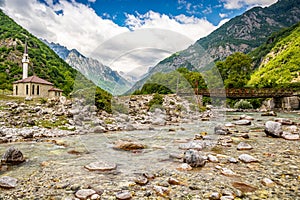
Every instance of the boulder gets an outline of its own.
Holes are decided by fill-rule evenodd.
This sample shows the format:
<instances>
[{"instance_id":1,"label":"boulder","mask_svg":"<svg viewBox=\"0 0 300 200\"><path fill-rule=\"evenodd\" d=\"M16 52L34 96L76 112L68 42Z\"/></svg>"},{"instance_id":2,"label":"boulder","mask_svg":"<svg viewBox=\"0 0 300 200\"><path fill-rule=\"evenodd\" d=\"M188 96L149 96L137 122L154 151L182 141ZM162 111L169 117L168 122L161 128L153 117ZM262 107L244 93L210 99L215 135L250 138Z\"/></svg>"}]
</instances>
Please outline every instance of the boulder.
<instances>
[{"instance_id":1,"label":"boulder","mask_svg":"<svg viewBox=\"0 0 300 200\"><path fill-rule=\"evenodd\" d=\"M3 155L1 159L1 162L4 163L17 164L21 163L25 161L25 157L24 159L22 152L13 146L12 146L10 147L9 147Z\"/></svg>"},{"instance_id":2,"label":"boulder","mask_svg":"<svg viewBox=\"0 0 300 200\"><path fill-rule=\"evenodd\" d=\"M281 127L281 123L277 122L269 121L267 121L265 125L265 130L264 130L267 136L277 137L281 137L281 136L283 132L283 131Z\"/></svg>"},{"instance_id":3,"label":"boulder","mask_svg":"<svg viewBox=\"0 0 300 200\"><path fill-rule=\"evenodd\" d=\"M17 185L18 180L14 178L8 176L4 176L0 178L0 187L3 188L9 189L11 188L15 188Z\"/></svg>"},{"instance_id":4,"label":"boulder","mask_svg":"<svg viewBox=\"0 0 300 200\"><path fill-rule=\"evenodd\" d=\"M114 147L112 148L117 149L118 149L127 151L139 149L144 149L146 146L142 144L135 142L131 141L127 141L119 140L114 143Z\"/></svg>"},{"instance_id":5,"label":"boulder","mask_svg":"<svg viewBox=\"0 0 300 200\"><path fill-rule=\"evenodd\" d=\"M199 151L194 150L190 149L186 151L185 150L184 155L183 162L188 164L192 167L203 167L206 163L207 160L202 156L200 155Z\"/></svg>"}]
</instances>

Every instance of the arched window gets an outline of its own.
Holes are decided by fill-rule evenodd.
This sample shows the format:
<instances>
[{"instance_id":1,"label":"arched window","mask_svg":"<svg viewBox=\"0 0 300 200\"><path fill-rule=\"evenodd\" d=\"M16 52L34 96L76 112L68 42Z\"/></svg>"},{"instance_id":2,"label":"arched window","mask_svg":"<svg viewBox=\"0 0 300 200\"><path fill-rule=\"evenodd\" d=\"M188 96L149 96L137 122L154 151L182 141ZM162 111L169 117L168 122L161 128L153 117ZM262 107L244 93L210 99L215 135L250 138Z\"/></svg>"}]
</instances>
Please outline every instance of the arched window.
<instances>
[{"instance_id":1,"label":"arched window","mask_svg":"<svg viewBox=\"0 0 300 200\"><path fill-rule=\"evenodd\" d=\"M32 85L32 95L34 95L34 93L35 85Z\"/></svg>"},{"instance_id":2,"label":"arched window","mask_svg":"<svg viewBox=\"0 0 300 200\"><path fill-rule=\"evenodd\" d=\"M18 86L16 84L15 90L16 88L16 93L14 94L18 95Z\"/></svg>"},{"instance_id":3,"label":"arched window","mask_svg":"<svg viewBox=\"0 0 300 200\"><path fill-rule=\"evenodd\" d=\"M30 86L26 85L26 95L30 94L29 93L29 87Z\"/></svg>"},{"instance_id":4,"label":"arched window","mask_svg":"<svg viewBox=\"0 0 300 200\"><path fill-rule=\"evenodd\" d=\"M38 96L40 92L39 89L39 85L37 85L37 94Z\"/></svg>"}]
</instances>

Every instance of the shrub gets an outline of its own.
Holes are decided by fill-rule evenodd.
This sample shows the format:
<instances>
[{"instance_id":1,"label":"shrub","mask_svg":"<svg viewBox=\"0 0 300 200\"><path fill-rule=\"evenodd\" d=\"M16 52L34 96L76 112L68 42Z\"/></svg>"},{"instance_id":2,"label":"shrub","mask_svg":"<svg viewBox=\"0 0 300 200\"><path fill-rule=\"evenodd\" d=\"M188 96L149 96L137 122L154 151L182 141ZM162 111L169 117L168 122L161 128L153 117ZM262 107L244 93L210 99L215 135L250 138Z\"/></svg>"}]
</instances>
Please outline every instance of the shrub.
<instances>
[{"instance_id":1,"label":"shrub","mask_svg":"<svg viewBox=\"0 0 300 200\"><path fill-rule=\"evenodd\" d=\"M159 94L155 93L157 94L154 94L153 98L150 100L148 104L148 105L150 109L153 105L157 105L162 106L163 102L163 96Z\"/></svg>"},{"instance_id":2,"label":"shrub","mask_svg":"<svg viewBox=\"0 0 300 200\"><path fill-rule=\"evenodd\" d=\"M239 109L252 109L253 107L251 103L249 101L245 100L242 100L238 101L236 104L235 102L234 108Z\"/></svg>"}]
</instances>

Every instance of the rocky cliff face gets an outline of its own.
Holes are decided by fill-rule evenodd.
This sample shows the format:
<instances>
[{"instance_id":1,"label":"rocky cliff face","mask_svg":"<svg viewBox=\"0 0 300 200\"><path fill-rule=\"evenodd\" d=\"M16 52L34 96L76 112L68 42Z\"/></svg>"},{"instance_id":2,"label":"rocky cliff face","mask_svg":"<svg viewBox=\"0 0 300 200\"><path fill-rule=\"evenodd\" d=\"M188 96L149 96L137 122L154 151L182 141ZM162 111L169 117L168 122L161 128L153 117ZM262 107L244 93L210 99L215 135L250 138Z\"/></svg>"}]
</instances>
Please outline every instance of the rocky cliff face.
<instances>
[{"instance_id":1,"label":"rocky cliff face","mask_svg":"<svg viewBox=\"0 0 300 200\"><path fill-rule=\"evenodd\" d=\"M75 50L71 50L66 59L65 59L67 63L79 71L92 81L98 86L114 95L122 94L126 91L131 87L131 83L130 83L118 74L118 72L114 71L110 68L104 65L97 60L90 58L85 57Z\"/></svg>"},{"instance_id":2,"label":"rocky cliff face","mask_svg":"<svg viewBox=\"0 0 300 200\"><path fill-rule=\"evenodd\" d=\"M58 55L64 60L71 66L82 73L86 77L93 82L98 86L114 95L122 94L130 88L132 84L122 77L118 72L114 71L109 67L104 65L97 60L90 58L84 56L75 49L69 50L65 47L59 44L51 43L45 40L41 40L45 43Z\"/></svg>"}]
</instances>

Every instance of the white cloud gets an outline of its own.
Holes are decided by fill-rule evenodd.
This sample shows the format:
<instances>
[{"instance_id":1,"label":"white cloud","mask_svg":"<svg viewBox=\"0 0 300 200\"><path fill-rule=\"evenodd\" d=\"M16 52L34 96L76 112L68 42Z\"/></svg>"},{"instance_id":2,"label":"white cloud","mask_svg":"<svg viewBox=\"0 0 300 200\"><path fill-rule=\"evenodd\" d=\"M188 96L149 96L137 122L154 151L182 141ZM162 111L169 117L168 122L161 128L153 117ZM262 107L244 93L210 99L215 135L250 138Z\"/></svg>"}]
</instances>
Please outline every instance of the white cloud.
<instances>
[{"instance_id":1,"label":"white cloud","mask_svg":"<svg viewBox=\"0 0 300 200\"><path fill-rule=\"evenodd\" d=\"M20 2L19 0L6 0L3 9L5 12L19 24L28 30L33 34L38 37L46 39L52 42L58 43L67 47L70 49L74 48L87 55L100 44L104 41L118 34L129 31L127 28L118 26L110 20L103 19L96 14L94 10L85 5L77 3L74 1L71 2L62 0L54 5L52 0L47 1L48 6L39 2L36 0L28 0ZM63 14L57 15L54 11L63 11Z\"/></svg>"},{"instance_id":2,"label":"white cloud","mask_svg":"<svg viewBox=\"0 0 300 200\"><path fill-rule=\"evenodd\" d=\"M256 6L261 6L263 7L268 6L277 2L279 0L222 0L220 1L224 2L224 8L229 9L239 9L245 6L249 9L250 8Z\"/></svg>"},{"instance_id":3,"label":"white cloud","mask_svg":"<svg viewBox=\"0 0 300 200\"><path fill-rule=\"evenodd\" d=\"M88 2L95 3L97 1L95 0L88 0Z\"/></svg>"},{"instance_id":4,"label":"white cloud","mask_svg":"<svg viewBox=\"0 0 300 200\"><path fill-rule=\"evenodd\" d=\"M224 13L219 13L219 16L222 18L224 18L228 16L228 14Z\"/></svg>"},{"instance_id":5,"label":"white cloud","mask_svg":"<svg viewBox=\"0 0 300 200\"><path fill-rule=\"evenodd\" d=\"M127 18L126 23L128 27L132 30L136 30L144 28L154 28L165 29L180 33L187 36L193 40L197 40L202 37L206 36L216 28L215 26L205 19L201 19L194 17L188 17L182 14L174 17L170 17L164 14L157 13L157 12L150 11L144 14L135 14L137 15L126 14Z\"/></svg>"},{"instance_id":6,"label":"white cloud","mask_svg":"<svg viewBox=\"0 0 300 200\"><path fill-rule=\"evenodd\" d=\"M120 71L131 71L138 68L141 71L147 71L148 67L154 66L158 61L163 59L172 53L182 50L186 48L198 39L207 35L218 27L216 27L205 19L201 19L194 17L188 17L183 14L171 17L167 15L151 11L144 14L126 14L127 18L126 23L127 27L120 27L109 19L104 19L98 16L92 8L74 1L61 0L54 4L52 0L47 0L47 5L41 3L37 0L27 0L20 4L19 0L5 0L5 5L1 7L5 12L19 24L38 37L46 39L51 42L58 43L70 49L74 48L83 54L87 56L98 54L100 48L100 61L107 65L111 64L114 69ZM60 14L55 14L58 10ZM108 17L112 17L105 14Z\"/></svg>"}]
</instances>

